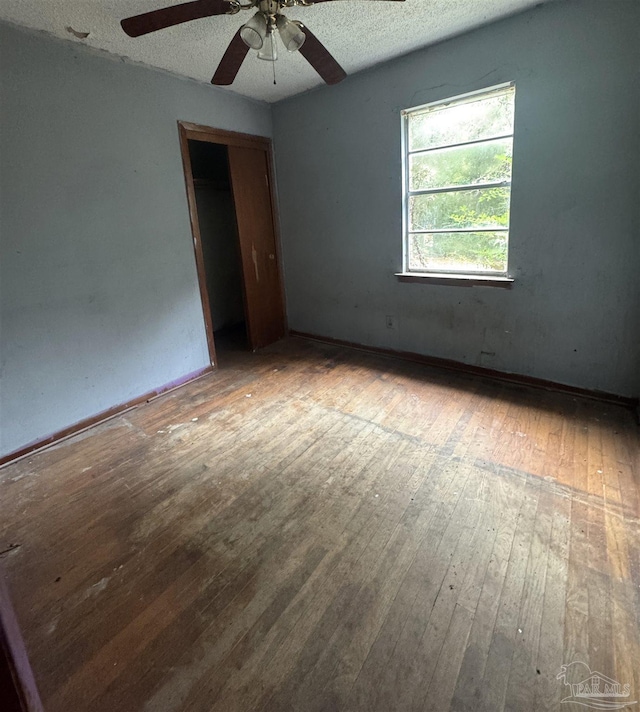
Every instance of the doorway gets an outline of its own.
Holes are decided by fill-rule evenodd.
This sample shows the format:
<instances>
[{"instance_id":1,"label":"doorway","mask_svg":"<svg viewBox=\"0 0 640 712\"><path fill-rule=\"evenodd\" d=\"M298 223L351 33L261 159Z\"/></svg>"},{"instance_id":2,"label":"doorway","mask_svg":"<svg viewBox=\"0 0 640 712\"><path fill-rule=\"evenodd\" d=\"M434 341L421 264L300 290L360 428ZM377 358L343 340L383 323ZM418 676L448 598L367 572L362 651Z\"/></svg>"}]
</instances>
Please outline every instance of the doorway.
<instances>
[{"instance_id":1,"label":"doorway","mask_svg":"<svg viewBox=\"0 0 640 712\"><path fill-rule=\"evenodd\" d=\"M199 284L211 364L218 366L217 351L244 349L255 350L282 338L286 332L285 313L272 186L272 163L271 144L269 139L230 132L179 122L180 139Z\"/></svg>"},{"instance_id":2,"label":"doorway","mask_svg":"<svg viewBox=\"0 0 640 712\"><path fill-rule=\"evenodd\" d=\"M243 282L235 210L229 172L228 149L226 145L189 139L188 143L203 256L206 287L212 328L217 355L226 350L240 349L245 350L249 348L243 293Z\"/></svg>"}]
</instances>

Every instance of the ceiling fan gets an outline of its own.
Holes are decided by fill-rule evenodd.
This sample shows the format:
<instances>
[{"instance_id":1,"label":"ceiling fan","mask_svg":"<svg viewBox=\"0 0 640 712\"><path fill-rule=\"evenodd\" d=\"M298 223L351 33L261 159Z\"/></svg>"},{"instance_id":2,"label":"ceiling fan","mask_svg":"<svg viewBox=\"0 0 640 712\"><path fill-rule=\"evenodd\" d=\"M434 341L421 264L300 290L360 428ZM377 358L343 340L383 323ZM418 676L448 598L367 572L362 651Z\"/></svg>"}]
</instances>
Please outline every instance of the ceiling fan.
<instances>
[{"instance_id":1,"label":"ceiling fan","mask_svg":"<svg viewBox=\"0 0 640 712\"><path fill-rule=\"evenodd\" d=\"M145 13L122 20L121 25L127 35L136 37L185 22L210 16L227 14L232 15L244 10L257 9L253 17L237 31L226 50L211 81L216 85L232 84L250 48L258 51L258 58L274 62L277 58L276 30L288 52L299 51L327 84L336 84L346 77L346 73L320 41L301 22L287 19L280 10L296 6L310 6L327 0L249 0L244 4L239 0L193 0L188 2Z\"/></svg>"}]
</instances>

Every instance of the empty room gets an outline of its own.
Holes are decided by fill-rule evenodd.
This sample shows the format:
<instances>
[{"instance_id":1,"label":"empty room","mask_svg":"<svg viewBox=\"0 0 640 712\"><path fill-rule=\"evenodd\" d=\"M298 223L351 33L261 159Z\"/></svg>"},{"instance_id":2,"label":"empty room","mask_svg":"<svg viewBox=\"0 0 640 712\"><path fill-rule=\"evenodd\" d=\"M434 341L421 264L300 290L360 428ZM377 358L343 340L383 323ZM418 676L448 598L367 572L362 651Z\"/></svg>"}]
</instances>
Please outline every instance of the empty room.
<instances>
[{"instance_id":1,"label":"empty room","mask_svg":"<svg viewBox=\"0 0 640 712\"><path fill-rule=\"evenodd\" d=\"M5 712L505 712L637 710L640 698L640 2L624 0L0 0L0 711Z\"/></svg>"}]
</instances>

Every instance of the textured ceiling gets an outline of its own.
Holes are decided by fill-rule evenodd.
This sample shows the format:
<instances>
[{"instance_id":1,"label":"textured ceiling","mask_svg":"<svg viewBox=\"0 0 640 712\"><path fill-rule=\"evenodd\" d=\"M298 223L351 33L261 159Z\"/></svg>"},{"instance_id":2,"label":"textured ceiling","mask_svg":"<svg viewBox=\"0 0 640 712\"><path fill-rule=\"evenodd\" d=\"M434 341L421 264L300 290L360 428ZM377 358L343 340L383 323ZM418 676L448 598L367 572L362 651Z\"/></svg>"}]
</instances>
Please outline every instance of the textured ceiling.
<instances>
[{"instance_id":1,"label":"textured ceiling","mask_svg":"<svg viewBox=\"0 0 640 712\"><path fill-rule=\"evenodd\" d=\"M245 10L236 15L212 17L191 22L135 39L127 37L119 26L119 20L129 16L179 3L174 0L0 0L0 19L47 32L74 42L78 42L208 83L228 43L240 25L251 17L252 12ZM387 2L383 0L341 0L312 6L285 9L287 17L303 21L324 44L349 74L500 18L539 4L541 0L407 0L403 2ZM323 84L301 55L286 53L280 44L280 59L275 63L277 86L273 85L272 64L257 59L255 51L250 52L230 90L251 98L273 102ZM77 39L68 29L90 34L86 39Z\"/></svg>"}]
</instances>

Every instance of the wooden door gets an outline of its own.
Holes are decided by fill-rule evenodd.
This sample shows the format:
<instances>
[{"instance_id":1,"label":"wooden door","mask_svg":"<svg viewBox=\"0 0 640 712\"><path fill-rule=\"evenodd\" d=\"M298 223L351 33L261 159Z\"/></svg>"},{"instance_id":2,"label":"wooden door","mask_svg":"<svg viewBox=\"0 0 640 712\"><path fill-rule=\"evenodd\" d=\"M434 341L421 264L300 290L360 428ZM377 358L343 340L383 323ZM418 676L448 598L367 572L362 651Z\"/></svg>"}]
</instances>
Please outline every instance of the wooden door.
<instances>
[{"instance_id":1,"label":"wooden door","mask_svg":"<svg viewBox=\"0 0 640 712\"><path fill-rule=\"evenodd\" d=\"M260 147L249 147L230 145L228 149L230 174L236 217L244 282L245 306L249 344L253 350L267 345L283 337L285 333L285 317L279 263L277 254L268 165L268 152Z\"/></svg>"}]
</instances>

